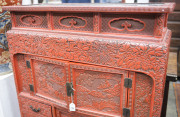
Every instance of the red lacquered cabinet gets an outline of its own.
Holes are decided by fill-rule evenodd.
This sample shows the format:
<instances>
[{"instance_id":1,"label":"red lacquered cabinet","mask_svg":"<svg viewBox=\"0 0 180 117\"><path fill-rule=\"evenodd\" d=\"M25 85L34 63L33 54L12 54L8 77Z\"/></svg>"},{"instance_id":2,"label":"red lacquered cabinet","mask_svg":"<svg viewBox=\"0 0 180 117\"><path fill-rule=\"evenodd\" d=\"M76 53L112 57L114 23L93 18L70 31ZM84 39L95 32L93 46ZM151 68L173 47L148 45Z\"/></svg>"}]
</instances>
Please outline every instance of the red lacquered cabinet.
<instances>
[{"instance_id":1,"label":"red lacquered cabinet","mask_svg":"<svg viewBox=\"0 0 180 117\"><path fill-rule=\"evenodd\" d=\"M7 34L15 78L19 101L22 117L112 117L160 117L163 98L164 84L165 86L167 64L169 49L169 44L171 37L171 31L167 29L167 23L168 13L173 11L175 3L159 3L157 4L70 4L48 5L44 4L31 6L11 6L3 7L4 10L9 10L11 13L13 27ZM69 111L69 104L74 102L76 107L76 111Z\"/></svg>"}]
</instances>

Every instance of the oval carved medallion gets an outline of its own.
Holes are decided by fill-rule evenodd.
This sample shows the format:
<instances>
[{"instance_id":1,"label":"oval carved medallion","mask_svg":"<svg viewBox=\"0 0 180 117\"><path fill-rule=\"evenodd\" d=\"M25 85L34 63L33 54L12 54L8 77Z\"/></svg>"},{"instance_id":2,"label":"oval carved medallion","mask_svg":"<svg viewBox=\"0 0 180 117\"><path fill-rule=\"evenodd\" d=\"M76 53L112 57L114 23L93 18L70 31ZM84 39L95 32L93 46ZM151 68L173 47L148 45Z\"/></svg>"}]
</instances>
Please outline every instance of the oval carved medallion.
<instances>
[{"instance_id":1,"label":"oval carved medallion","mask_svg":"<svg viewBox=\"0 0 180 117\"><path fill-rule=\"evenodd\" d=\"M119 18L115 18L109 21L108 24L109 28L113 29L114 30L120 31L124 31L126 30L130 32L135 32L135 31L139 32L144 30L146 26L145 22L142 21L138 19L125 17L121 17Z\"/></svg>"},{"instance_id":2,"label":"oval carved medallion","mask_svg":"<svg viewBox=\"0 0 180 117\"><path fill-rule=\"evenodd\" d=\"M30 25L33 26L41 25L42 23L42 18L36 15L24 15L20 17L20 20L22 24L30 26Z\"/></svg>"},{"instance_id":3,"label":"oval carved medallion","mask_svg":"<svg viewBox=\"0 0 180 117\"><path fill-rule=\"evenodd\" d=\"M65 17L61 17L59 20L59 25L67 28L82 28L86 27L87 23L87 21L81 17L75 16L63 16Z\"/></svg>"}]
</instances>

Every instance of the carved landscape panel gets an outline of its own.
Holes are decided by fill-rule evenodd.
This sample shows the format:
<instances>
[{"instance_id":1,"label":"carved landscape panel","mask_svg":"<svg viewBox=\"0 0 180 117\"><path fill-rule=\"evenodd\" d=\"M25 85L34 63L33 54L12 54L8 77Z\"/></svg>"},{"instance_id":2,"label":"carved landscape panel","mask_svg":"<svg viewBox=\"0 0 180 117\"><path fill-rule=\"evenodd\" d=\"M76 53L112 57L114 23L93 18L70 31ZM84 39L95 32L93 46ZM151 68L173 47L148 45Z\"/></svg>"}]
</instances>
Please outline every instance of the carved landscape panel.
<instances>
[{"instance_id":1,"label":"carved landscape panel","mask_svg":"<svg viewBox=\"0 0 180 117\"><path fill-rule=\"evenodd\" d=\"M122 85L123 75L123 71L112 69L98 67L82 66L70 65L70 67L72 71L73 82L75 90L75 96L74 98L77 108L82 109L89 110L103 114L111 113L113 116L121 115L122 107L122 103L123 89Z\"/></svg>"},{"instance_id":2,"label":"carved landscape panel","mask_svg":"<svg viewBox=\"0 0 180 117\"><path fill-rule=\"evenodd\" d=\"M39 95L56 100L65 105L66 105L67 101L66 90L66 84L67 78L66 74L67 74L66 68L66 64L62 62L59 62L53 63L53 61L49 60L45 62L45 58L43 62L43 60L41 61L37 60L33 60L33 66L34 72L33 70L34 76L34 80L36 88L36 93Z\"/></svg>"}]
</instances>

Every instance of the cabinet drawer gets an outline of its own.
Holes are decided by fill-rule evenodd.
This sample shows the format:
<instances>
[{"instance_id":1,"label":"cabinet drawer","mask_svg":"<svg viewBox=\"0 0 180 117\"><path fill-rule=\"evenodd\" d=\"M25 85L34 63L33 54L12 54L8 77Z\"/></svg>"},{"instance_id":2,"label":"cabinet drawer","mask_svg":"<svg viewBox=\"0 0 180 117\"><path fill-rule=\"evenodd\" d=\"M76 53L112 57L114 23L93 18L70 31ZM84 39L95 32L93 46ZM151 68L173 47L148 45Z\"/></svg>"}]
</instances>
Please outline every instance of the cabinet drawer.
<instances>
[{"instance_id":1,"label":"cabinet drawer","mask_svg":"<svg viewBox=\"0 0 180 117\"><path fill-rule=\"evenodd\" d=\"M49 117L53 116L51 114L51 106L41 103L37 101L22 97L19 97L20 108L21 110L22 117Z\"/></svg>"}]
</instances>

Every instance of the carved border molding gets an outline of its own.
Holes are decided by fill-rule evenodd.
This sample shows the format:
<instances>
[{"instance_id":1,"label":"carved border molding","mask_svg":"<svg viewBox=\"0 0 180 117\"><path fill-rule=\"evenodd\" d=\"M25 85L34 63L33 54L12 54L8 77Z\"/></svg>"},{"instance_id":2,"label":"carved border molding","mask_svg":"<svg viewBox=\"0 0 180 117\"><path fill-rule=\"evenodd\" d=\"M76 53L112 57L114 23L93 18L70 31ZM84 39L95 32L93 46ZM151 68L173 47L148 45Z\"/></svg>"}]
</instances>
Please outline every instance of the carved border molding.
<instances>
[{"instance_id":1,"label":"carved border molding","mask_svg":"<svg viewBox=\"0 0 180 117\"><path fill-rule=\"evenodd\" d=\"M128 13L126 12L132 12L150 13L163 13L172 12L174 10L175 4L176 3L164 3L164 4L157 7L158 6L136 6L128 7L120 6L116 8L112 7L97 7L81 6L74 6L68 7L63 5L63 6L58 5L56 6L37 6L34 5L30 6L9 6L3 7L3 10L14 11L46 11L71 11L88 12L122 12Z\"/></svg>"}]
</instances>

